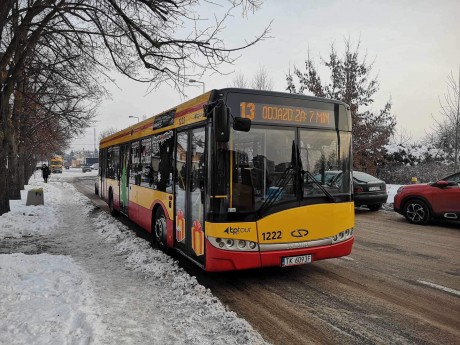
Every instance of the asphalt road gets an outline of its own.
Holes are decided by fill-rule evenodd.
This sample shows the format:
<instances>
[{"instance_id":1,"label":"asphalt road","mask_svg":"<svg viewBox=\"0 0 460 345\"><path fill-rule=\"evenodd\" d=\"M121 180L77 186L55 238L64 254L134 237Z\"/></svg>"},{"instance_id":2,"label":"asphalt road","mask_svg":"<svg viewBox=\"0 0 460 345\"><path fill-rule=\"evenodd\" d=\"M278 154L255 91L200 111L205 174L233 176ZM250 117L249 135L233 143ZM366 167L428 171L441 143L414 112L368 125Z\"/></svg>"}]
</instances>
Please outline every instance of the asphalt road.
<instances>
[{"instance_id":1,"label":"asphalt road","mask_svg":"<svg viewBox=\"0 0 460 345\"><path fill-rule=\"evenodd\" d=\"M425 226L411 225L401 216L391 211L370 212L366 210L356 209L355 243L352 254L345 258L326 260L303 266L214 274L205 273L182 258L178 258L181 265L203 285L210 289L228 308L247 320L267 341L276 344L460 344L460 223L435 223ZM108 210L105 204L94 198L94 179L75 180L76 188L93 199L103 209Z\"/></svg>"}]
</instances>

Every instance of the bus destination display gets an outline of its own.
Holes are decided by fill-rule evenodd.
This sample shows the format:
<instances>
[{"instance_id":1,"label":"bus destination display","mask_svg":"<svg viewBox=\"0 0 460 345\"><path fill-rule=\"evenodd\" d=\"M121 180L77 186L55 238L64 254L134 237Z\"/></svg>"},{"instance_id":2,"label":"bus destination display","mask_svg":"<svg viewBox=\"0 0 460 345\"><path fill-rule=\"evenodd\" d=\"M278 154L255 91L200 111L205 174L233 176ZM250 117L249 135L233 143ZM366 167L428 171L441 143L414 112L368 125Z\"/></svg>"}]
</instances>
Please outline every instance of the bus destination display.
<instances>
[{"instance_id":1,"label":"bus destination display","mask_svg":"<svg viewBox=\"0 0 460 345\"><path fill-rule=\"evenodd\" d=\"M326 110L302 107L298 107L283 105L278 105L258 103L248 102L240 102L240 111L241 117L250 119L255 121L280 124L284 123L289 124L318 126L331 128L335 128L334 119L334 112Z\"/></svg>"}]
</instances>

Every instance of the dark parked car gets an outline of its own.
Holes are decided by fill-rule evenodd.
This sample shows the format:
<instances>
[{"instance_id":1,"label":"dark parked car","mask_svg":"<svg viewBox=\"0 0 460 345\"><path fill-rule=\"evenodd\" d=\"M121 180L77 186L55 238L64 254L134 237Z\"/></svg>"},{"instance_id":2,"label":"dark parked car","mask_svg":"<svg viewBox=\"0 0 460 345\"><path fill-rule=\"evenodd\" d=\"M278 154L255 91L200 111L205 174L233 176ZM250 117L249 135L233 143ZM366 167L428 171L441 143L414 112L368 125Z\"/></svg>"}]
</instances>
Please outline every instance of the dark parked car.
<instances>
[{"instance_id":1,"label":"dark parked car","mask_svg":"<svg viewBox=\"0 0 460 345\"><path fill-rule=\"evenodd\" d=\"M91 172L92 170L91 166L85 165L83 165L81 166L82 170L83 173L87 172Z\"/></svg>"},{"instance_id":2,"label":"dark parked car","mask_svg":"<svg viewBox=\"0 0 460 345\"><path fill-rule=\"evenodd\" d=\"M356 207L363 206L367 206L372 211L378 211L387 200L388 196L386 189L386 183L383 181L373 176L363 172L354 170L353 173L353 181L354 201ZM340 171L325 171L324 176L324 180L323 183L340 185L342 182L342 176ZM315 179L321 182L323 178L320 174L315 175Z\"/></svg>"},{"instance_id":3,"label":"dark parked car","mask_svg":"<svg viewBox=\"0 0 460 345\"><path fill-rule=\"evenodd\" d=\"M394 210L399 213L405 216L408 221L415 224L426 224L430 219L435 218L443 219L460 220L460 172L458 172L433 183L408 185L400 187L397 192L394 199Z\"/></svg>"}]
</instances>

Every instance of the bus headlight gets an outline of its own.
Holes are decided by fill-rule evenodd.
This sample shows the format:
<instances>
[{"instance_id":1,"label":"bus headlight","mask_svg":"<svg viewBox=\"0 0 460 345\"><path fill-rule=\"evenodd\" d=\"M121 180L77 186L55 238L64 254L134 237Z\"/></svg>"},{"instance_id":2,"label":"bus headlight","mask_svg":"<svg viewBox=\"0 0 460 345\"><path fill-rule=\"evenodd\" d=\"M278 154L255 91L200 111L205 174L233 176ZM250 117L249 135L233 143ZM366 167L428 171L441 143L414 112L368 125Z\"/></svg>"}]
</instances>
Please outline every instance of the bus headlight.
<instances>
[{"instance_id":1,"label":"bus headlight","mask_svg":"<svg viewBox=\"0 0 460 345\"><path fill-rule=\"evenodd\" d=\"M213 247L224 250L234 251L251 252L255 252L259 251L259 246L256 242L247 240L239 239L222 238L218 237L207 236L206 238Z\"/></svg>"},{"instance_id":2,"label":"bus headlight","mask_svg":"<svg viewBox=\"0 0 460 345\"><path fill-rule=\"evenodd\" d=\"M332 241L332 243L337 243L350 239L352 236L353 238L353 228L349 228L351 229L347 229L331 237Z\"/></svg>"}]
</instances>

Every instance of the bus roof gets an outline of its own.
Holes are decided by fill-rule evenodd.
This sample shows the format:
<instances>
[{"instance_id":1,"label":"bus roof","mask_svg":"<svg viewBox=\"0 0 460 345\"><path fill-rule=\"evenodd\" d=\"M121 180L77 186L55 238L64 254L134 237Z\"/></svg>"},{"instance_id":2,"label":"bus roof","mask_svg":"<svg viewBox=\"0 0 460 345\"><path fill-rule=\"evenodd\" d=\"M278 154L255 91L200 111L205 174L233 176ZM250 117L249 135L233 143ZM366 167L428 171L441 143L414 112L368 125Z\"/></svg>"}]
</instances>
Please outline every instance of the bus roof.
<instances>
[{"instance_id":1,"label":"bus roof","mask_svg":"<svg viewBox=\"0 0 460 345\"><path fill-rule=\"evenodd\" d=\"M330 99L299 94L281 92L239 88L225 88L211 90L201 95L153 116L100 140L100 148L105 148L110 146L137 139L162 131L202 121L206 119L204 112L204 106L214 99L223 97L227 94L233 93L259 95L316 101L337 104L347 106L344 102Z\"/></svg>"},{"instance_id":2,"label":"bus roof","mask_svg":"<svg viewBox=\"0 0 460 345\"><path fill-rule=\"evenodd\" d=\"M241 88L222 88L224 89L214 90L215 92L224 94L231 93L253 94L270 96L288 98L302 99L310 101L317 101L336 104L343 105L348 108L348 105L342 101L327 98L301 94L281 92L277 91L257 90L253 89Z\"/></svg>"}]
</instances>

